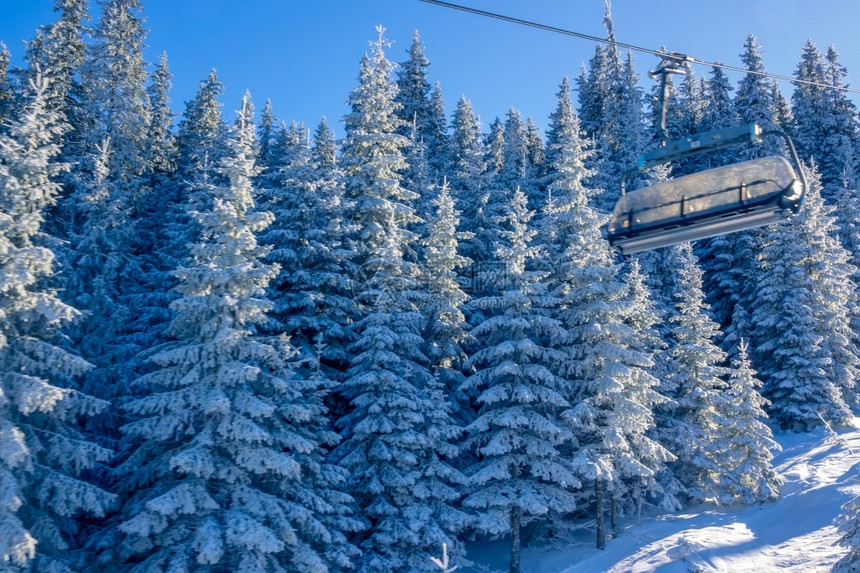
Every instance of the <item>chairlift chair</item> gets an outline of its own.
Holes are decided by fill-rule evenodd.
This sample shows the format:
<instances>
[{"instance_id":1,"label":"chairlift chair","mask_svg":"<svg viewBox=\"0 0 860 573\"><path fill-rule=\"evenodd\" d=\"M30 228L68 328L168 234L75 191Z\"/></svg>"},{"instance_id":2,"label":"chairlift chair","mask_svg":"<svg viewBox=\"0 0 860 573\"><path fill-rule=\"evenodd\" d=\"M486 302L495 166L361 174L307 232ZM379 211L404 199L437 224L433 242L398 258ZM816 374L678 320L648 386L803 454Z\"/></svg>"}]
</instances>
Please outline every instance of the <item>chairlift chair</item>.
<instances>
[{"instance_id":1,"label":"chairlift chair","mask_svg":"<svg viewBox=\"0 0 860 573\"><path fill-rule=\"evenodd\" d=\"M665 122L666 96L668 92L668 75L681 72L686 57L678 54L666 54L662 66L651 75L662 75L663 87L659 111L664 145L639 157L637 166L625 173L621 182L621 196L614 209L608 225L608 241L624 255L771 224L784 219L799 209L806 191L806 183L795 148L789 136L780 130L764 131L756 124L712 130L669 143ZM737 144L755 144L771 134L785 138L794 166L782 156L770 156L698 172L630 192L625 191L625 181L631 173L672 161Z\"/></svg>"}]
</instances>

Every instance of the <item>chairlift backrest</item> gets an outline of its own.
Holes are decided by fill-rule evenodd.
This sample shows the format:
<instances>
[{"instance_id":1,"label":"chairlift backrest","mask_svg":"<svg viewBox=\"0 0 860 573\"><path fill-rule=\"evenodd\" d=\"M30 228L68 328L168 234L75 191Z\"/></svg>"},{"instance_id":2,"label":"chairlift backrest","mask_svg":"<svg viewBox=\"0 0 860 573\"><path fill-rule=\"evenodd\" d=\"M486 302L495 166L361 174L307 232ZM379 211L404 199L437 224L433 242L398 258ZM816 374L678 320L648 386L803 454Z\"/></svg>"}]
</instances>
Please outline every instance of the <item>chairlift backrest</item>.
<instances>
[{"instance_id":1,"label":"chairlift backrest","mask_svg":"<svg viewBox=\"0 0 860 573\"><path fill-rule=\"evenodd\" d=\"M624 194L616 205L608 225L609 242L624 254L628 254L765 225L784 219L799 208L803 198L805 186L785 157L769 156L685 176Z\"/></svg>"}]
</instances>

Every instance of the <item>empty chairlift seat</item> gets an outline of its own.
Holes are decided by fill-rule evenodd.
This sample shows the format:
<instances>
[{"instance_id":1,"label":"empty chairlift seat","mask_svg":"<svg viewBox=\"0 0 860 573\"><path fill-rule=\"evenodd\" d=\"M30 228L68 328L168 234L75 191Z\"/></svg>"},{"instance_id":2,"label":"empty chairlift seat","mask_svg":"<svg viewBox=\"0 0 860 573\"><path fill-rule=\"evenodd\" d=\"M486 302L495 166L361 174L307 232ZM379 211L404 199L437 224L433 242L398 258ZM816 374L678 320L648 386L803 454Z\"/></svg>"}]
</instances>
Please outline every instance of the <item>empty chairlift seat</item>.
<instances>
[{"instance_id":1,"label":"empty chairlift seat","mask_svg":"<svg viewBox=\"0 0 860 573\"><path fill-rule=\"evenodd\" d=\"M765 225L782 220L798 210L804 196L804 185L786 159L779 156L769 156L685 176L624 194L616 205L608 225L609 242L624 255Z\"/></svg>"}]
</instances>

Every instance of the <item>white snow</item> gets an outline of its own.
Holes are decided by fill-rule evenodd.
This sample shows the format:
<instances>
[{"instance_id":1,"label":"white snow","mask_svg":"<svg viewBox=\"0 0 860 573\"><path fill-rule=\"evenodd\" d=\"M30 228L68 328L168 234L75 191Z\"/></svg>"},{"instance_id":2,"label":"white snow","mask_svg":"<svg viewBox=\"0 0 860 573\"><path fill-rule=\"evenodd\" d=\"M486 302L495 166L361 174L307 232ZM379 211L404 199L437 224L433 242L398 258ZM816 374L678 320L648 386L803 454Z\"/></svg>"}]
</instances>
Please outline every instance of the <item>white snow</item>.
<instances>
[{"instance_id":1,"label":"white snow","mask_svg":"<svg viewBox=\"0 0 860 573\"><path fill-rule=\"evenodd\" d=\"M784 481L780 500L762 505L721 507L704 504L672 515L643 517L641 527L634 516L620 521L618 538L608 540L605 551L594 549L593 532L584 531L563 548L523 548L522 573L642 573L656 571L663 573L714 572L768 572L809 573L829 571L847 550L835 544L839 536L833 521L841 512L841 506L860 492L855 466L860 462L860 418L854 418L854 429L835 434L824 428L808 433L782 433L774 436L784 449L774 457L774 466ZM494 543L476 543L469 547L468 557L477 565L461 571L507 571L509 547L505 539Z\"/></svg>"}]
</instances>

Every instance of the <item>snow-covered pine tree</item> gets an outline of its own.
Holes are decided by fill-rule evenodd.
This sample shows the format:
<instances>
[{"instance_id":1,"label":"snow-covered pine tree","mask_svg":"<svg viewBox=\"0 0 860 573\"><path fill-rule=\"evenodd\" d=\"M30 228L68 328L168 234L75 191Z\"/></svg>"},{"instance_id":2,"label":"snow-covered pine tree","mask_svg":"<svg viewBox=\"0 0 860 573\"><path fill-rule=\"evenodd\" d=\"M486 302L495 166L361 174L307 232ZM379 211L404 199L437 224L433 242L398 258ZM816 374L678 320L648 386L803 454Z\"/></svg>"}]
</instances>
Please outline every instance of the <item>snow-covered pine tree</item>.
<instances>
[{"instance_id":1,"label":"snow-covered pine tree","mask_svg":"<svg viewBox=\"0 0 860 573\"><path fill-rule=\"evenodd\" d=\"M150 119L150 107L145 85L147 77L143 56L145 32L139 0L103 0L100 4L101 16L82 68L83 81L86 87L83 109L85 114L80 150L85 160L78 163L73 173L75 179L74 190L63 207L70 216L68 228L69 246L65 267L70 270L64 294L67 301L85 313L84 319L68 330L73 343L95 367L85 378L83 389L99 397L111 398L125 393L131 376L129 359L141 349L123 337L130 311L121 296L128 285L137 283L139 261L134 252L135 226L141 199L148 187L146 138Z\"/></svg>"},{"instance_id":2,"label":"snow-covered pine tree","mask_svg":"<svg viewBox=\"0 0 860 573\"><path fill-rule=\"evenodd\" d=\"M832 569L833 573L856 573L860 567L860 497L859 495L842 506L842 513L836 518L836 525L841 536L837 543L848 549L848 553L839 560Z\"/></svg>"},{"instance_id":3,"label":"snow-covered pine tree","mask_svg":"<svg viewBox=\"0 0 860 573\"><path fill-rule=\"evenodd\" d=\"M443 95L441 84L437 81L430 95L430 111L423 134L423 139L427 149L427 158L430 175L433 181L440 183L450 176L451 169L449 163L448 127L446 119Z\"/></svg>"},{"instance_id":4,"label":"snow-covered pine tree","mask_svg":"<svg viewBox=\"0 0 860 573\"><path fill-rule=\"evenodd\" d=\"M526 143L526 159L530 177L529 186L533 188L532 193L536 210L542 209L546 201L545 195L541 183L541 179L545 172L547 167L544 156L544 146L543 137L538 127L533 118L529 117L525 122L524 131L524 135Z\"/></svg>"},{"instance_id":5,"label":"snow-covered pine tree","mask_svg":"<svg viewBox=\"0 0 860 573\"><path fill-rule=\"evenodd\" d=\"M670 345L671 361L667 389L668 397L675 401L671 416L661 418L661 426L656 434L661 443L678 458L671 466L676 477L686 489L686 496L694 501L721 501L726 493L722 480L723 471L721 455L728 436L725 427L727 385L723 377L729 372L723 365L727 355L716 344L720 327L709 317L702 290L702 275L689 242L671 249L676 253L679 276L675 295L677 312L668 319L672 324Z\"/></svg>"},{"instance_id":6,"label":"snow-covered pine tree","mask_svg":"<svg viewBox=\"0 0 860 573\"><path fill-rule=\"evenodd\" d=\"M635 331L643 352L651 356L654 365L645 369L660 382L654 389L664 400L654 404L652 411L655 427L647 434L657 442L658 428L666 425L665 419L672 416L674 402L666 397L671 388L667 381L671 370L672 359L668 352L667 335L661 334L661 328L668 314L666 310L659 308L647 283L647 278L641 269L639 258L631 258L626 272L625 281L627 287L628 311L625 316L625 320ZM648 497L664 511L676 511L682 507L680 500L684 488L667 467L657 472L655 478L656 488L651 491L643 491L642 483L630 485L636 507L637 516L641 517L642 504Z\"/></svg>"},{"instance_id":7,"label":"snow-covered pine tree","mask_svg":"<svg viewBox=\"0 0 860 573\"><path fill-rule=\"evenodd\" d=\"M857 166L858 151L856 147L858 138L857 109L855 105L843 91L830 89L825 95L825 115L821 118L825 123L826 136L823 147L827 150L817 162L821 169L823 192L825 199L834 203L838 202L839 195L844 187L853 188L856 184L855 177ZM834 85L847 87L847 69L839 63L838 54L832 45L825 54L825 82ZM830 189L836 189L836 198Z\"/></svg>"},{"instance_id":8,"label":"snow-covered pine tree","mask_svg":"<svg viewBox=\"0 0 860 573\"><path fill-rule=\"evenodd\" d=\"M825 92L829 91L821 86L798 82L794 84L791 101L794 120L791 131L791 135L799 156L805 162L820 161L823 150L822 146L826 137L822 115L825 111ZM824 70L824 61L821 53L813 40L808 39L802 50L800 60L794 73L796 78L805 82L825 83Z\"/></svg>"},{"instance_id":9,"label":"snow-covered pine tree","mask_svg":"<svg viewBox=\"0 0 860 573\"><path fill-rule=\"evenodd\" d=\"M101 17L93 35L93 44L89 47L82 73L86 87L86 100L83 104L89 124L87 133L83 134L83 141L90 148L110 137L112 150L107 181L115 188L126 208L134 209L142 191L143 182L141 178L147 170L146 141L151 111L145 85L147 78L143 53L146 32L140 12L142 8L140 0L100 0Z\"/></svg>"},{"instance_id":10,"label":"snow-covered pine tree","mask_svg":"<svg viewBox=\"0 0 860 573\"><path fill-rule=\"evenodd\" d=\"M466 369L467 352L472 341L463 310L469 298L462 288L458 279L463 269L471 267L472 261L458 253L458 247L461 240L470 236L458 230L460 219L447 185L443 185L433 203L436 211L427 222L425 235L422 239L422 279L426 289L423 312L427 320L424 337L425 353L430 362L430 370L439 380L449 396L453 407L452 416L463 426L474 418L469 396L460 391Z\"/></svg>"},{"instance_id":11,"label":"snow-covered pine tree","mask_svg":"<svg viewBox=\"0 0 860 573\"><path fill-rule=\"evenodd\" d=\"M490 286L484 296L477 296L469 303L485 318L471 330L481 346L468 360L475 369L462 388L476 395L477 417L467 428L468 436L462 445L478 459L469 470L471 481L470 492L462 503L478 512L475 527L481 533L493 536L512 536L511 571L519 571L520 530L523 525L536 520L572 513L576 506L574 490L580 485L565 454L576 450L575 436L562 419L562 413L570 407L568 383L554 372L566 361L565 353L556 347L565 339L565 333L558 320L548 316L554 302L540 281L544 273L528 270L539 251L532 242L536 232L528 226L533 214L527 209L527 197L518 189L503 214L501 240L494 255L507 266L486 268L481 278Z\"/></svg>"},{"instance_id":12,"label":"snow-covered pine tree","mask_svg":"<svg viewBox=\"0 0 860 573\"><path fill-rule=\"evenodd\" d=\"M56 0L53 10L59 14L55 22L41 29L36 41L29 43L26 56L29 66L29 76L39 73L50 79L45 98L49 108L59 114L59 124L65 129L82 127L79 108L76 104L80 104L84 94L79 75L86 56L86 45L85 36L88 31L86 24L89 19L86 0ZM69 157L71 150L61 150L62 157ZM64 140L67 145L75 137ZM64 130L59 135L66 135Z\"/></svg>"},{"instance_id":13,"label":"snow-covered pine tree","mask_svg":"<svg viewBox=\"0 0 860 573\"><path fill-rule=\"evenodd\" d=\"M269 172L274 171L274 166L272 160L276 136L276 131L278 122L272 107L270 99L266 101L257 129L258 163L264 181Z\"/></svg>"},{"instance_id":14,"label":"snow-covered pine tree","mask_svg":"<svg viewBox=\"0 0 860 573\"><path fill-rule=\"evenodd\" d=\"M172 305L176 314L169 331L173 339L150 358L157 368L133 382L141 392L125 408L134 420L122 428L134 451L118 469L121 489L128 495L116 531L99 542L104 552L94 566L141 571L185 571L203 568L244 572L285 571L340 571L347 568L356 552L343 535L358 524L349 517L349 497L338 491L345 472L324 462L325 449L338 439L328 428L322 398L327 390L312 377L296 377L292 372L293 349L285 337L262 338L253 331L266 320L271 304L265 297L265 289L278 267L262 262L269 248L258 245L254 235L271 224L272 214L254 209L252 178L256 175L253 118L250 96L246 94L218 169L226 184L211 186L212 198L193 214L202 230L185 265L176 270L179 298Z\"/></svg>"},{"instance_id":15,"label":"snow-covered pine tree","mask_svg":"<svg viewBox=\"0 0 860 573\"><path fill-rule=\"evenodd\" d=\"M767 417L763 407L768 403L759 392L761 383L751 365L747 352L748 346L745 340L741 339L736 357L730 369L726 391L726 399L720 412L723 417L723 430L727 438L724 443L716 446L724 451L719 455L723 471L721 486L725 489L721 503L741 502L747 504L774 500L779 497L781 479L771 466L773 452L781 448L773 439L771 430L762 420Z\"/></svg>"},{"instance_id":16,"label":"snow-covered pine tree","mask_svg":"<svg viewBox=\"0 0 860 573\"><path fill-rule=\"evenodd\" d=\"M314 355L318 343L322 343L322 371L334 376L330 369L343 370L347 365L346 346L351 337L347 325L357 316L346 266L354 253L346 248L344 241L350 225L344 220L343 177L337 164L333 133L324 119L316 130L312 148L307 148L307 132L301 124L292 124L278 146L277 155L279 165L272 164L273 172L269 174L269 187L263 194L262 206L274 213L274 223L260 236L261 243L273 246L267 261L279 264L281 270L269 286L269 297L273 302L272 316L275 330L285 329L304 359Z\"/></svg>"},{"instance_id":17,"label":"snow-covered pine tree","mask_svg":"<svg viewBox=\"0 0 860 573\"><path fill-rule=\"evenodd\" d=\"M348 402L347 412L336 421L344 440L333 452L334 459L350 472L349 486L367 523L367 531L355 540L364 553L357 563L358 571L432 571L430 558L444 542L457 555L464 553L455 536L468 524L467 516L455 507L463 477L446 462L458 452L449 442L457 435L445 399L429 371L421 336L425 321L417 307L419 268L404 257L415 237L407 228L416 218L410 204L416 196L401 186L399 173L405 166L402 151L408 140L396 132L402 121L397 117L396 86L392 78L392 65L385 56L384 28L379 27L379 37L360 63L359 84L350 95L351 112L345 118L346 136L342 146L341 163L346 179L345 197L352 203L348 217L358 227L349 238L355 249L355 300L362 308L351 329L356 339L350 346L350 366L337 393Z\"/></svg>"},{"instance_id":18,"label":"snow-covered pine tree","mask_svg":"<svg viewBox=\"0 0 860 573\"><path fill-rule=\"evenodd\" d=\"M89 174L86 179L77 176L74 194L68 198L67 204L74 207L68 247L64 255L67 266L75 272L68 272L64 282L63 295L66 301L87 313L81 318L64 329L83 357L97 366L82 379L82 390L99 397L109 399L130 393L128 388L130 359L141 349L129 341L121 340L129 319L129 308L122 302L121 277L126 269L127 251L132 235L128 222L130 218L129 208L119 193L113 193L110 181L110 159L114 151L109 139L94 147L87 160ZM113 421L97 419L99 423L95 430L104 435L111 435L116 429Z\"/></svg>"},{"instance_id":19,"label":"snow-covered pine tree","mask_svg":"<svg viewBox=\"0 0 860 573\"><path fill-rule=\"evenodd\" d=\"M724 330L731 327L734 306L738 301L746 299L746 293L742 290L746 282L742 277L747 276L753 264L749 249L752 245L748 238L737 237L738 241L730 234L697 241L694 247L704 273L703 282L706 298L717 321ZM708 78L704 79L704 107L701 127L702 131L731 127L739 124L736 110L731 98L732 87L722 68L713 67ZM730 163L732 159L732 150L719 150L706 155L710 165L716 167ZM733 339L733 332L728 332L727 337L733 340L724 342L723 349L731 352L736 346L737 341ZM742 335L748 335L746 327L740 327Z\"/></svg>"},{"instance_id":20,"label":"snow-covered pine tree","mask_svg":"<svg viewBox=\"0 0 860 573\"><path fill-rule=\"evenodd\" d=\"M0 481L4 493L0 499L0 558L6 571L69 572L79 531L77 520L84 515L103 517L114 496L80 479L80 473L106 461L111 454L79 430L78 421L105 409L106 403L80 392L73 380L92 367L84 360L59 346L58 329L81 316L78 311L60 301L55 290L47 285L54 274L55 256L45 245L49 242L42 230L45 210L56 202L60 187L55 178L65 166L56 162L62 120L58 111L50 108L46 79L36 75L30 81L28 99L0 139L0 273L3 277L0 304L3 320L0 329Z\"/></svg>"},{"instance_id":21,"label":"snow-covered pine tree","mask_svg":"<svg viewBox=\"0 0 860 573\"><path fill-rule=\"evenodd\" d=\"M857 207L858 203L855 174L856 165L857 111L853 103L840 91L801 84L797 84L792 97L792 108L794 119L792 134L802 158L813 160L819 167L821 175L821 193L826 203L838 207L835 212L839 239L851 256L851 264L857 269L860 262L860 247L857 236ZM845 86L846 69L838 63L838 55L833 47L828 48L826 56L821 55L811 39L804 48L801 61L795 74L800 79ZM849 304L852 324L860 322L859 294L855 291L854 298ZM852 279L856 285L860 276L860 271L855 270Z\"/></svg>"},{"instance_id":22,"label":"snow-covered pine tree","mask_svg":"<svg viewBox=\"0 0 860 573\"><path fill-rule=\"evenodd\" d=\"M762 231L755 229L711 238L700 251L703 269L708 273L705 278L708 300L714 302L713 312L724 333L723 349L733 356L741 338L751 340L752 332L748 310L756 307L754 286L757 282L758 269L755 255L760 249L759 243ZM751 33L745 43L741 59L749 72L739 82L734 100L734 113L721 107L727 95L724 77L714 74L709 85L709 109L706 113L706 123L721 127L727 126L731 120L740 123L757 123L764 130L778 129L776 95L773 84L761 75L765 70L758 41ZM780 138L768 137L761 143L718 152L714 159L721 164L747 160L782 153Z\"/></svg>"},{"instance_id":23,"label":"snow-covered pine tree","mask_svg":"<svg viewBox=\"0 0 860 573\"><path fill-rule=\"evenodd\" d=\"M646 142L642 91L638 84L638 77L633 66L632 53L624 62L616 45L606 46L602 56L595 55L596 63L603 67L603 71L597 71L588 83L589 99L585 102L590 106L600 103L599 115L594 119L595 110L590 109L586 115L586 133L597 141L594 155L588 166L596 171L591 187L603 190L600 196L593 198L594 203L602 212L611 212L620 193L620 181L623 173L636 165L636 159ZM615 40L610 1L605 0L606 13L604 20L609 40ZM636 187L636 180L630 180L631 189ZM595 85L597 81L604 82L603 86ZM593 134L587 130L596 129Z\"/></svg>"},{"instance_id":24,"label":"snow-covered pine tree","mask_svg":"<svg viewBox=\"0 0 860 573\"><path fill-rule=\"evenodd\" d=\"M469 247L475 246L474 250L468 249L466 253L475 263L475 275L480 274L480 268L485 265L495 265L500 262L494 257L501 238L501 222L511 203L513 190L522 188L531 203L533 198L528 190L536 181L531 176L522 117L518 110L511 107L504 122L497 118L490 126L490 133L486 136L484 160L483 188L478 197L479 202L477 206L465 211L467 223L464 229L475 234ZM469 218L475 208L476 218Z\"/></svg>"},{"instance_id":25,"label":"snow-covered pine tree","mask_svg":"<svg viewBox=\"0 0 860 573\"><path fill-rule=\"evenodd\" d=\"M409 49L409 58L399 66L396 72L398 89L396 100L401 106L397 113L403 123L397 132L423 146L426 165L426 176L429 184L441 185L448 171L447 158L447 129L442 91L438 81L432 89L426 73L430 63L425 54L419 33L416 29L413 34L413 41Z\"/></svg>"},{"instance_id":26,"label":"snow-covered pine tree","mask_svg":"<svg viewBox=\"0 0 860 573\"><path fill-rule=\"evenodd\" d=\"M679 85L677 92L677 114L676 123L673 127L678 137L682 138L703 131L703 125L706 106L704 80L700 81L695 75L692 66L687 66L686 71ZM700 171L709 168L713 165L709 156L695 156L678 161L673 164L675 175L683 175Z\"/></svg>"},{"instance_id":27,"label":"snow-covered pine tree","mask_svg":"<svg viewBox=\"0 0 860 573\"><path fill-rule=\"evenodd\" d=\"M175 169L176 156L176 143L173 131L173 123L174 115L170 107L169 92L172 86L172 75L169 69L167 55L165 51L160 56L158 65L151 75L147 93L151 108L150 120L146 134L146 166L150 174L158 174L164 176L172 175Z\"/></svg>"},{"instance_id":28,"label":"snow-covered pine tree","mask_svg":"<svg viewBox=\"0 0 860 573\"><path fill-rule=\"evenodd\" d=\"M0 126L5 126L7 122L6 119L11 110L13 99L13 91L8 75L8 70L12 56L4 43L0 42ZM0 127L0 131L4 131L8 128Z\"/></svg>"},{"instance_id":29,"label":"snow-covered pine tree","mask_svg":"<svg viewBox=\"0 0 860 573\"><path fill-rule=\"evenodd\" d=\"M567 333L561 345L568 355L556 371L567 381L564 396L572 406L565 416L577 438L577 448L564 453L572 457L576 475L586 487L583 493L587 505L593 503L598 525L597 538L599 547L604 546L603 508L599 498L604 491L611 498L613 509L619 500L632 498L637 485L641 497L643 490L656 491L655 476L673 456L646 435L655 426L650 408L664 399L654 390L658 382L648 371L653 365L645 340L641 340L627 318L646 309L632 307L627 286L622 280L610 246L601 234L606 218L589 205L590 191L584 184L591 174L585 165L589 151L581 135L579 123L567 91L562 89L554 121L553 180L548 189L549 200L542 221L548 275L544 280L551 298L560 301L560 307L553 312Z\"/></svg>"},{"instance_id":30,"label":"snow-covered pine tree","mask_svg":"<svg viewBox=\"0 0 860 573\"><path fill-rule=\"evenodd\" d=\"M173 131L173 114L171 110L169 94L172 76L169 70L166 53L162 53L159 63L151 75L147 91L152 111L145 141L146 173L148 191L140 200L130 248L138 258L138 273L120 292L122 302L129 308L129 315L123 340L139 349L148 350L164 341L164 332L172 316L169 305L176 295L171 292L177 281L170 273L177 267L180 255L167 239L174 230L176 214L179 209L179 184L173 179L176 169L176 143ZM142 366L140 353L132 362L136 371Z\"/></svg>"},{"instance_id":31,"label":"snow-covered pine tree","mask_svg":"<svg viewBox=\"0 0 860 573\"><path fill-rule=\"evenodd\" d=\"M616 46L610 43L610 45L596 44L594 55L588 63L587 67L583 67L577 81L579 101L579 112L583 133L588 137L596 140L603 123L604 106L606 101L610 96L609 92L612 77L616 75L621 63L620 56ZM611 42L615 42L614 26L611 15L611 0L604 0L604 24L607 30L607 38Z\"/></svg>"},{"instance_id":32,"label":"snow-covered pine tree","mask_svg":"<svg viewBox=\"0 0 860 573\"><path fill-rule=\"evenodd\" d=\"M755 292L755 305L751 312L755 349L764 386L764 395L771 401L770 414L783 428L804 431L826 422L838 425L848 423L852 417L846 401L853 404L856 395L858 353L849 324L848 302L852 300L855 286L850 279L855 270L848 262L848 254L834 237L835 229L832 207L825 205L821 193L820 179L814 170L807 170L808 187L803 207L797 215L784 222L770 227L762 238L758 279Z\"/></svg>"},{"instance_id":33,"label":"snow-covered pine tree","mask_svg":"<svg viewBox=\"0 0 860 573\"><path fill-rule=\"evenodd\" d=\"M81 73L86 53L86 37L90 31L88 25L88 2L84 0L56 0L53 10L58 13L57 20L48 26L41 28L35 39L29 43L26 55L29 69L25 74L32 77L38 73L49 80L46 98L48 108L58 113L60 129L56 131L57 143L61 144L59 160L70 165L72 169L59 177L63 187L56 206L46 214L46 229L52 234L64 239L68 238L72 222L68 216L63 200L74 192L76 176L75 163L86 163L86 146L82 145L88 126L87 114L84 105L87 89L81 79Z\"/></svg>"},{"instance_id":34,"label":"snow-covered pine tree","mask_svg":"<svg viewBox=\"0 0 860 573\"><path fill-rule=\"evenodd\" d=\"M526 129L526 125L519 110L512 108L507 112L503 130L502 167L493 181L493 185L500 197L495 199L491 196L489 200L491 208L497 202L501 205L501 197L509 197L509 190L519 188L524 192L529 200L529 206L534 212L540 199L538 195L539 189L534 168L530 161L529 149ZM496 217L500 213L491 213L491 217Z\"/></svg>"},{"instance_id":35,"label":"snow-covered pine tree","mask_svg":"<svg viewBox=\"0 0 860 573\"><path fill-rule=\"evenodd\" d=\"M742 124L756 123L765 131L780 128L777 119L777 103L772 81L762 75L766 71L763 63L761 46L754 35L750 33L744 44L744 51L739 55L748 72L738 83L734 103L738 118ZM739 161L780 154L782 142L779 138L767 138L759 144L740 148L735 152L733 161Z\"/></svg>"},{"instance_id":36,"label":"snow-covered pine tree","mask_svg":"<svg viewBox=\"0 0 860 573\"><path fill-rule=\"evenodd\" d=\"M603 193L597 200L598 209L610 213L620 193L620 182L622 174L636 164L636 158L643 148L645 137L645 131L642 107L642 92L638 85L638 76L635 71L631 52L616 77L612 80L610 98L605 102L604 119L597 149L598 165L598 177L594 187L603 189ZM631 181L630 185L635 185L635 181Z\"/></svg>"},{"instance_id":37,"label":"snow-covered pine tree","mask_svg":"<svg viewBox=\"0 0 860 573\"><path fill-rule=\"evenodd\" d=\"M559 140L562 134L561 132L569 121L567 118L571 113L568 102L571 102L571 91L569 79L564 77L557 93L558 104L554 111L550 114L550 124L546 136L546 143L544 153L544 158L547 169L547 173L542 182L545 188L549 185L555 177L554 165L560 152ZM579 121L580 130L583 138L585 136L581 121ZM547 201L552 200L551 196L547 196Z\"/></svg>"},{"instance_id":38,"label":"snow-covered pine tree","mask_svg":"<svg viewBox=\"0 0 860 573\"><path fill-rule=\"evenodd\" d=\"M223 93L223 85L218 79L214 68L201 83L194 98L187 103L183 116L178 125L177 144L178 150L177 164L178 176L183 180L189 181L193 175L200 176L202 166L212 166L217 164L223 152L223 143L226 126L221 116L219 98Z\"/></svg>"},{"instance_id":39,"label":"snow-covered pine tree","mask_svg":"<svg viewBox=\"0 0 860 573\"><path fill-rule=\"evenodd\" d=\"M462 230L472 234L472 238L466 239L460 247L462 254L470 258L474 261L483 256L483 247L480 243L480 232L485 226L487 194L483 189L482 175L485 169L483 145L478 119L475 115L470 101L462 95L452 116L452 132L449 145L449 154L451 159L449 183L454 192L455 205L462 215Z\"/></svg>"},{"instance_id":40,"label":"snow-covered pine tree","mask_svg":"<svg viewBox=\"0 0 860 573\"><path fill-rule=\"evenodd\" d=\"M433 213L433 201L439 189L430 175L426 144L414 124L409 137L410 144L404 151L404 156L407 166L401 174L402 179L401 183L403 187L415 194L416 198L412 203L417 219L409 228L419 237L425 234L425 222ZM417 246L420 252L420 242Z\"/></svg>"},{"instance_id":41,"label":"snow-covered pine tree","mask_svg":"<svg viewBox=\"0 0 860 573\"><path fill-rule=\"evenodd\" d=\"M417 130L419 138L424 135L430 116L430 94L431 88L427 75L427 69L430 63L424 52L424 46L420 38L419 33L416 29L413 33L413 41L408 51L409 57L405 62L401 63L396 71L397 81L397 94L395 98L399 105L397 115L401 121L398 133L407 138L411 137L413 126Z\"/></svg>"}]
</instances>

